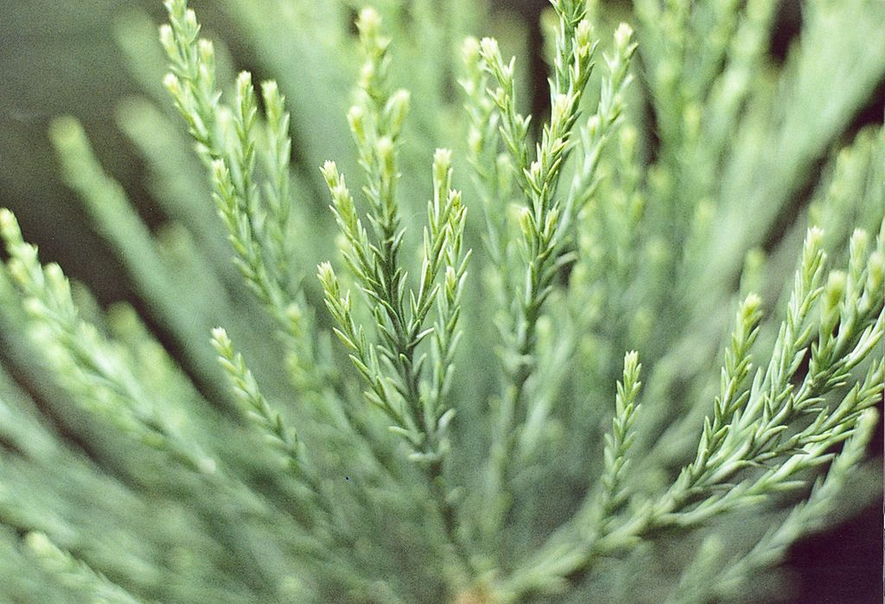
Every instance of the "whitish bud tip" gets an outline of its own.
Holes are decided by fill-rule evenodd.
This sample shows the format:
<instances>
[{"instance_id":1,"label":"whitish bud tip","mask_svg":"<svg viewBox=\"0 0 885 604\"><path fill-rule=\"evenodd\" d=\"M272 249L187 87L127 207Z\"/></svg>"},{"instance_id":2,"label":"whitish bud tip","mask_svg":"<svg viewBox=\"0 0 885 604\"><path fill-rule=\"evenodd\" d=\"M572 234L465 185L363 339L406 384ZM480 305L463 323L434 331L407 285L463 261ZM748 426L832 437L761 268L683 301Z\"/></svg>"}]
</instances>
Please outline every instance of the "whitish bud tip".
<instances>
[{"instance_id":1,"label":"whitish bud tip","mask_svg":"<svg viewBox=\"0 0 885 604\"><path fill-rule=\"evenodd\" d=\"M379 30L381 23L381 18L378 12L373 7L365 7L360 11L357 22L357 25L360 31L366 34L375 34Z\"/></svg>"},{"instance_id":2,"label":"whitish bud tip","mask_svg":"<svg viewBox=\"0 0 885 604\"><path fill-rule=\"evenodd\" d=\"M410 94L408 90L402 89L397 89L388 102L387 109L389 113L391 121L391 126L397 132L402 125L408 112L410 101Z\"/></svg>"},{"instance_id":3,"label":"whitish bud tip","mask_svg":"<svg viewBox=\"0 0 885 604\"><path fill-rule=\"evenodd\" d=\"M164 78L163 81L164 86L171 91L178 90L180 89L180 84L178 79L176 75L172 73L167 73Z\"/></svg>"},{"instance_id":4,"label":"whitish bud tip","mask_svg":"<svg viewBox=\"0 0 885 604\"><path fill-rule=\"evenodd\" d=\"M826 301L829 306L834 306L838 304L847 287L847 276L845 272L840 270L834 270L829 274L826 290Z\"/></svg>"},{"instance_id":5,"label":"whitish bud tip","mask_svg":"<svg viewBox=\"0 0 885 604\"><path fill-rule=\"evenodd\" d=\"M394 144L392 139L388 136L382 136L377 140L376 147L377 152L380 157L385 158L391 156L394 150Z\"/></svg>"},{"instance_id":6,"label":"whitish bud tip","mask_svg":"<svg viewBox=\"0 0 885 604\"><path fill-rule=\"evenodd\" d=\"M579 22L575 31L575 35L578 46L582 48L588 48L592 43L593 26L587 19L583 19Z\"/></svg>"},{"instance_id":7,"label":"whitish bud tip","mask_svg":"<svg viewBox=\"0 0 885 604\"><path fill-rule=\"evenodd\" d=\"M489 37L486 37L481 40L480 45L481 53L487 57L491 57L499 55L499 46L497 40Z\"/></svg>"},{"instance_id":8,"label":"whitish bud tip","mask_svg":"<svg viewBox=\"0 0 885 604\"><path fill-rule=\"evenodd\" d=\"M317 276L324 288L334 295L337 295L338 287L337 278L330 262L326 261L319 264L317 268Z\"/></svg>"},{"instance_id":9,"label":"whitish bud tip","mask_svg":"<svg viewBox=\"0 0 885 604\"><path fill-rule=\"evenodd\" d=\"M278 85L275 80L267 80L261 83L263 94L267 97L276 96L279 92Z\"/></svg>"},{"instance_id":10,"label":"whitish bud tip","mask_svg":"<svg viewBox=\"0 0 885 604\"><path fill-rule=\"evenodd\" d=\"M480 51L480 43L478 39L472 36L468 36L464 41L462 45L462 53L465 60L468 64L473 64L478 60Z\"/></svg>"},{"instance_id":11,"label":"whitish bud tip","mask_svg":"<svg viewBox=\"0 0 885 604\"><path fill-rule=\"evenodd\" d=\"M198 23L195 11L192 9L187 9L184 20L186 25L191 29L196 28Z\"/></svg>"},{"instance_id":12,"label":"whitish bud tip","mask_svg":"<svg viewBox=\"0 0 885 604\"><path fill-rule=\"evenodd\" d=\"M25 540L27 547L37 554L47 555L53 553L56 549L49 539L45 534L38 532L31 532L26 535Z\"/></svg>"},{"instance_id":13,"label":"whitish bud tip","mask_svg":"<svg viewBox=\"0 0 885 604\"><path fill-rule=\"evenodd\" d=\"M762 302L761 298L758 294L754 293L749 293L745 299L743 304L745 309L750 313L754 312L761 306Z\"/></svg>"},{"instance_id":14,"label":"whitish bud tip","mask_svg":"<svg viewBox=\"0 0 885 604\"><path fill-rule=\"evenodd\" d=\"M410 92L405 89L397 89L392 96L391 101L395 103L408 103L410 99Z\"/></svg>"},{"instance_id":15,"label":"whitish bud tip","mask_svg":"<svg viewBox=\"0 0 885 604\"><path fill-rule=\"evenodd\" d=\"M434 155L434 164L448 167L451 163L452 154L451 150L442 148L436 148Z\"/></svg>"},{"instance_id":16,"label":"whitish bud tip","mask_svg":"<svg viewBox=\"0 0 885 604\"><path fill-rule=\"evenodd\" d=\"M571 98L569 94L563 93L557 93L553 99L552 108L553 120L561 120L567 115L571 102Z\"/></svg>"},{"instance_id":17,"label":"whitish bud tip","mask_svg":"<svg viewBox=\"0 0 885 604\"><path fill-rule=\"evenodd\" d=\"M626 23L621 22L615 33L615 41L618 48L621 49L625 48L631 42L633 34L632 28Z\"/></svg>"},{"instance_id":18,"label":"whitish bud tip","mask_svg":"<svg viewBox=\"0 0 885 604\"><path fill-rule=\"evenodd\" d=\"M214 159L211 163L211 168L212 172L216 177L225 173L226 169L225 164L223 159Z\"/></svg>"},{"instance_id":19,"label":"whitish bud tip","mask_svg":"<svg viewBox=\"0 0 885 604\"><path fill-rule=\"evenodd\" d=\"M851 246L865 247L869 240L869 234L865 230L860 228L856 228L852 233L851 242Z\"/></svg>"},{"instance_id":20,"label":"whitish bud tip","mask_svg":"<svg viewBox=\"0 0 885 604\"><path fill-rule=\"evenodd\" d=\"M9 230L14 228L16 224L16 220L14 215L9 209L5 208L0 208L0 229L5 233Z\"/></svg>"}]
</instances>

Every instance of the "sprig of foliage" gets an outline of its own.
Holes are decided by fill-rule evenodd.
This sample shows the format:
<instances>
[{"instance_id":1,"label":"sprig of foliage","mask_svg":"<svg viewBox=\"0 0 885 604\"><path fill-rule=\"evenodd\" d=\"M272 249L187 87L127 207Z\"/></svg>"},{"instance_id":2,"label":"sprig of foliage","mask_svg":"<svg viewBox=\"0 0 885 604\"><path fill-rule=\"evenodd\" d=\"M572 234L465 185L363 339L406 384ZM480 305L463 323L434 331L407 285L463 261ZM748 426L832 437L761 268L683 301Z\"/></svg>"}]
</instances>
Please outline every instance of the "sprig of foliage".
<instances>
[{"instance_id":1,"label":"sprig of foliage","mask_svg":"<svg viewBox=\"0 0 885 604\"><path fill-rule=\"evenodd\" d=\"M25 544L28 549L41 565L45 567L52 575L57 576L62 583L96 603L121 604L137 604L142 601L91 568L86 564L59 548L43 533L30 533L25 536Z\"/></svg>"},{"instance_id":2,"label":"sprig of foliage","mask_svg":"<svg viewBox=\"0 0 885 604\"><path fill-rule=\"evenodd\" d=\"M310 341L311 326L297 289L292 286L289 218L291 201L289 197L289 167L291 152L291 140L288 133L289 116L285 108L285 101L274 81L262 83L262 100L267 121L259 125L257 104L251 74L242 71L237 78L235 99L231 108L223 104L216 82L216 64L214 44L199 37L200 29L194 12L182 0L170 0L165 3L170 22L160 28L160 40L169 60L171 70L164 83L197 146L197 151L209 168L216 205L228 231L230 241L236 254L235 263L251 288L278 322L296 358L297 365L307 372L316 362ZM256 181L257 138L263 135L265 139L263 158L269 175L261 187Z\"/></svg>"},{"instance_id":3,"label":"sprig of foliage","mask_svg":"<svg viewBox=\"0 0 885 604\"><path fill-rule=\"evenodd\" d=\"M514 88L514 60L505 65L495 40L487 37L480 44L481 67L498 87L488 91L500 114L501 137L508 149L516 180L526 199L526 206L519 216L526 265L524 280L515 290L516 302L510 310L509 324L501 328L505 339L504 363L506 374L500 400L488 480L491 504L485 530L487 539L497 533L510 505L507 493L511 471L509 467L518 428L528 415L524 389L535 367L536 327L545 302L552 292L554 278L573 258L562 250L569 239L574 204L570 199L563 207L556 193L562 169L571 152L571 132L578 119L581 100L593 69L593 59L597 47L583 2L553 2L559 20L554 61L555 73L550 83L551 105L550 122L544 125L534 158L530 163L527 140L529 119L518 113ZM612 90L620 91L626 80L626 69L635 47L630 41L632 31L625 25L616 32L616 54L608 62L613 72L605 82L597 113L588 122L593 138L609 131L617 121ZM484 117L481 102L474 98L474 138L482 136ZM474 91L485 81L475 74L467 92ZM489 239L494 242L501 236L492 225ZM592 161L584 172L593 173ZM480 174L480 180L488 180L488 175ZM482 142L472 145L481 148Z\"/></svg>"},{"instance_id":4,"label":"sprig of foliage","mask_svg":"<svg viewBox=\"0 0 885 604\"><path fill-rule=\"evenodd\" d=\"M741 386L752 367L747 353L756 336L759 320L759 298L750 295L742 304L723 372L722 390L714 406L713 420L706 419L693 462L684 467L667 491L641 503L599 531L593 531L583 540L566 539L566 529L556 534L530 564L518 570L502 589L512 594L562 587L561 580L584 569L596 556L633 547L640 539L663 527L690 528L731 510L755 506L779 492L804 486L807 482L796 477L801 472L832 460L830 449L848 437L862 413L876 403L883 393L883 360L874 359L864 378L855 383L835 406L813 407L823 401L822 395L845 385L851 376L838 370L867 356L885 334L885 312L882 298L845 326L843 357L814 370L815 350L828 346L835 326L830 317L837 307L855 315L865 295L883 289L878 279L878 256L885 240L880 233L875 253L853 260L855 275L873 274L867 285L875 289L857 288L847 295L840 272L832 270L827 295L823 286L825 254L821 248L822 232L814 227L808 231L785 322L781 324L766 370L758 369L751 386ZM801 415L814 415L814 420L785 439L785 433ZM794 386L793 379L806 356L813 358L807 374ZM821 315L817 321L810 318L817 307ZM736 474L750 473L733 484ZM854 244L855 253L862 253L859 242ZM861 232L854 237L858 242L866 237Z\"/></svg>"},{"instance_id":5,"label":"sprig of foliage","mask_svg":"<svg viewBox=\"0 0 885 604\"><path fill-rule=\"evenodd\" d=\"M369 207L368 218L373 228L374 242L362 225L353 198L335 164L327 161L322 171L331 192L336 219L349 247L343 256L367 298L379 340L372 342L353 316L351 292L342 292L337 276L329 263L320 264L318 276L325 292L326 304L337 324L336 335L352 353L351 359L367 383L366 398L391 418L390 430L404 438L411 447L410 459L422 465L446 531L463 564L470 565L469 555L456 528L457 521L442 468L449 448L448 429L455 412L446 399L452 374L455 348L459 337L460 300L470 253L462 249L466 212L459 193L451 188L451 152L437 149L433 163L433 197L428 206L428 226L424 229L422 263L417 291L406 285L407 274L398 261L403 236L396 193L398 138L406 112L408 94L404 91L387 93L388 39L380 33L380 19L374 10L364 9L357 23L364 62L358 89L358 102L347 115L368 185L363 188ZM433 333L433 365L429 379L424 378L427 353L418 353L420 345ZM428 314L436 303L437 319L435 326L426 327Z\"/></svg>"}]
</instances>

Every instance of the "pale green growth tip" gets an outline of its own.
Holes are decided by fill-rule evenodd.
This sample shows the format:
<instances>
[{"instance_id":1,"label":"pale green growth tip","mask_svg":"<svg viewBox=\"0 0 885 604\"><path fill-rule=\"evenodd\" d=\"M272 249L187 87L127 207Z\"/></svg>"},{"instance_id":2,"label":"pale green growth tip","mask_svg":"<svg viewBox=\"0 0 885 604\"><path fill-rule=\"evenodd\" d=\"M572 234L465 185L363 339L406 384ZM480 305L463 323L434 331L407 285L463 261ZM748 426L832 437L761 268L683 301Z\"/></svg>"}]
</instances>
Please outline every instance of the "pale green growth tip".
<instances>
[{"instance_id":1,"label":"pale green growth tip","mask_svg":"<svg viewBox=\"0 0 885 604\"><path fill-rule=\"evenodd\" d=\"M868 263L867 282L866 287L867 291L874 295L883 296L883 281L885 281L885 254L877 250L871 254Z\"/></svg>"},{"instance_id":2,"label":"pale green growth tip","mask_svg":"<svg viewBox=\"0 0 885 604\"><path fill-rule=\"evenodd\" d=\"M483 59L490 63L495 62L496 57L500 62L500 51L498 42L495 38L485 37L480 42L480 52Z\"/></svg>"},{"instance_id":3,"label":"pale green growth tip","mask_svg":"<svg viewBox=\"0 0 885 604\"><path fill-rule=\"evenodd\" d=\"M246 71L242 71L238 74L236 82L237 90L238 95L245 95L252 86L252 77L250 72Z\"/></svg>"},{"instance_id":4,"label":"pale green growth tip","mask_svg":"<svg viewBox=\"0 0 885 604\"><path fill-rule=\"evenodd\" d=\"M21 240L21 235L16 218L12 212L6 208L0 208L0 233L6 242L16 242Z\"/></svg>"},{"instance_id":5,"label":"pale green growth tip","mask_svg":"<svg viewBox=\"0 0 885 604\"><path fill-rule=\"evenodd\" d=\"M557 93L553 99L551 113L551 121L554 123L559 123L565 121L569 115L572 101L572 96L564 93Z\"/></svg>"},{"instance_id":6,"label":"pale green growth tip","mask_svg":"<svg viewBox=\"0 0 885 604\"><path fill-rule=\"evenodd\" d=\"M592 49L594 42L594 28L588 19L582 19L578 24L575 31L575 39L579 55L584 56Z\"/></svg>"},{"instance_id":7,"label":"pale green growth tip","mask_svg":"<svg viewBox=\"0 0 885 604\"><path fill-rule=\"evenodd\" d=\"M817 226L814 226L810 228L809 227L806 238L806 245L811 249L816 250L820 248L822 244L824 234L823 229Z\"/></svg>"},{"instance_id":8,"label":"pale green growth tip","mask_svg":"<svg viewBox=\"0 0 885 604\"><path fill-rule=\"evenodd\" d=\"M863 251L869 243L870 237L865 229L857 228L853 232L851 237L850 244L851 250Z\"/></svg>"},{"instance_id":9,"label":"pale green growth tip","mask_svg":"<svg viewBox=\"0 0 885 604\"><path fill-rule=\"evenodd\" d=\"M633 29L626 23L621 22L614 34L615 42L618 51L622 53L626 52L633 38Z\"/></svg>"},{"instance_id":10,"label":"pale green growth tip","mask_svg":"<svg viewBox=\"0 0 885 604\"><path fill-rule=\"evenodd\" d=\"M211 330L211 341L216 350L221 354L223 350L225 352L232 350L232 343L225 329L221 327L216 327ZM226 353L224 356L228 356Z\"/></svg>"},{"instance_id":11,"label":"pale green growth tip","mask_svg":"<svg viewBox=\"0 0 885 604\"><path fill-rule=\"evenodd\" d=\"M320 170L330 188L331 188L338 182L339 176L336 163L331 160L326 160Z\"/></svg>"},{"instance_id":12,"label":"pale green growth tip","mask_svg":"<svg viewBox=\"0 0 885 604\"><path fill-rule=\"evenodd\" d=\"M480 58L480 42L476 37L468 36L465 39L462 45L462 56L465 64L469 70L474 70L478 65Z\"/></svg>"},{"instance_id":13,"label":"pale green growth tip","mask_svg":"<svg viewBox=\"0 0 885 604\"><path fill-rule=\"evenodd\" d=\"M214 49L214 45L211 41L204 39L199 39L197 42L197 46L201 61L208 65L213 65L215 56Z\"/></svg>"},{"instance_id":14,"label":"pale green growth tip","mask_svg":"<svg viewBox=\"0 0 885 604\"><path fill-rule=\"evenodd\" d=\"M516 213L516 217L522 231L527 238L531 235L533 228L533 223L531 210L525 206L517 206L513 208Z\"/></svg>"},{"instance_id":15,"label":"pale green growth tip","mask_svg":"<svg viewBox=\"0 0 885 604\"><path fill-rule=\"evenodd\" d=\"M275 95L279 93L278 85L275 80L267 80L262 83L262 88L265 94L270 95Z\"/></svg>"},{"instance_id":16,"label":"pale green growth tip","mask_svg":"<svg viewBox=\"0 0 885 604\"><path fill-rule=\"evenodd\" d=\"M358 15L357 26L361 33L363 33L368 36L375 35L379 32L381 25L381 18L377 10L372 7L364 7Z\"/></svg>"},{"instance_id":17,"label":"pale green growth tip","mask_svg":"<svg viewBox=\"0 0 885 604\"><path fill-rule=\"evenodd\" d=\"M395 146L393 141L390 136L385 135L378 139L375 146L376 151L386 173L390 175L393 174L394 170L393 166L395 157Z\"/></svg>"},{"instance_id":18,"label":"pale green growth tip","mask_svg":"<svg viewBox=\"0 0 885 604\"><path fill-rule=\"evenodd\" d=\"M261 83L262 95L266 102L273 102L282 105L283 99L282 95L280 94L278 85L275 80L266 80Z\"/></svg>"},{"instance_id":19,"label":"pale green growth tip","mask_svg":"<svg viewBox=\"0 0 885 604\"><path fill-rule=\"evenodd\" d=\"M40 556L50 557L59 555L60 551L43 532L31 532L26 535L24 540L27 547L33 552Z\"/></svg>"},{"instance_id":20,"label":"pale green growth tip","mask_svg":"<svg viewBox=\"0 0 885 604\"><path fill-rule=\"evenodd\" d=\"M755 293L750 293L745 298L741 306L741 315L743 320L752 322L758 321L758 317L755 321L752 319L757 316L760 312L762 301L761 297Z\"/></svg>"},{"instance_id":21,"label":"pale green growth tip","mask_svg":"<svg viewBox=\"0 0 885 604\"><path fill-rule=\"evenodd\" d=\"M85 132L80 122L75 118L71 116L62 116L52 120L50 127L50 136L54 144L58 147L68 147L85 138Z\"/></svg>"},{"instance_id":22,"label":"pale green growth tip","mask_svg":"<svg viewBox=\"0 0 885 604\"><path fill-rule=\"evenodd\" d=\"M447 149L439 148L435 150L433 162L433 177L435 182L445 182L448 176L448 173L451 168L452 152Z\"/></svg>"},{"instance_id":23,"label":"pale green growth tip","mask_svg":"<svg viewBox=\"0 0 885 604\"><path fill-rule=\"evenodd\" d=\"M334 205L339 207L342 203L350 206L350 194L343 176L337 169L337 165L332 161L326 161L321 169L322 173L332 196Z\"/></svg>"},{"instance_id":24,"label":"pale green growth tip","mask_svg":"<svg viewBox=\"0 0 885 604\"><path fill-rule=\"evenodd\" d=\"M586 129L588 134L591 139L596 137L598 131L600 127L601 121L599 114L592 114L588 119L586 125Z\"/></svg>"},{"instance_id":25,"label":"pale green growth tip","mask_svg":"<svg viewBox=\"0 0 885 604\"><path fill-rule=\"evenodd\" d=\"M159 28L159 39L161 44L166 51L171 53L175 49L174 34L172 28L168 23L164 23Z\"/></svg>"},{"instance_id":26,"label":"pale green growth tip","mask_svg":"<svg viewBox=\"0 0 885 604\"><path fill-rule=\"evenodd\" d=\"M365 7L359 13L356 24L359 32L360 40L363 49L371 55L383 51L389 43L390 39L381 33L382 20L380 14L372 7Z\"/></svg>"},{"instance_id":27,"label":"pale green growth tip","mask_svg":"<svg viewBox=\"0 0 885 604\"><path fill-rule=\"evenodd\" d=\"M402 89L398 89L393 94L387 103L385 108L390 120L390 125L391 129L394 133L398 133L402 126L408 113L410 104L410 94L408 90Z\"/></svg>"},{"instance_id":28,"label":"pale green growth tip","mask_svg":"<svg viewBox=\"0 0 885 604\"><path fill-rule=\"evenodd\" d=\"M195 38L199 31L200 27L194 10L189 8L184 11L182 16L182 11L187 4L182 0L171 0L166 3L166 7L174 23L179 21L183 26L183 33L191 37ZM184 40L189 43L193 42L193 39Z\"/></svg>"},{"instance_id":29,"label":"pale green growth tip","mask_svg":"<svg viewBox=\"0 0 885 604\"><path fill-rule=\"evenodd\" d=\"M318 270L317 275L323 286L331 290L334 289L326 286L334 286L335 291L337 289L338 279L330 262L324 261L318 265L317 270Z\"/></svg>"},{"instance_id":30,"label":"pale green growth tip","mask_svg":"<svg viewBox=\"0 0 885 604\"><path fill-rule=\"evenodd\" d=\"M824 304L825 313L826 312L837 307L840 301L845 293L847 284L847 276L845 272L841 270L833 270L829 275L825 291Z\"/></svg>"},{"instance_id":31,"label":"pale green growth tip","mask_svg":"<svg viewBox=\"0 0 885 604\"><path fill-rule=\"evenodd\" d=\"M174 74L170 72L165 75L163 81L164 86L174 99L178 100L182 94L182 87L179 78Z\"/></svg>"},{"instance_id":32,"label":"pale green growth tip","mask_svg":"<svg viewBox=\"0 0 885 604\"><path fill-rule=\"evenodd\" d=\"M214 181L221 183L226 182L229 178L229 173L224 161L221 159L216 159L211 162L211 171Z\"/></svg>"},{"instance_id":33,"label":"pale green growth tip","mask_svg":"<svg viewBox=\"0 0 885 604\"><path fill-rule=\"evenodd\" d=\"M638 351L629 351L625 354L624 361L624 372L625 383L635 383L638 379L639 373L641 369L641 365L639 361Z\"/></svg>"},{"instance_id":34,"label":"pale green growth tip","mask_svg":"<svg viewBox=\"0 0 885 604\"><path fill-rule=\"evenodd\" d=\"M354 105L348 110L347 117L348 123L351 131L360 146L366 145L367 137L365 118L365 111L360 105Z\"/></svg>"}]
</instances>

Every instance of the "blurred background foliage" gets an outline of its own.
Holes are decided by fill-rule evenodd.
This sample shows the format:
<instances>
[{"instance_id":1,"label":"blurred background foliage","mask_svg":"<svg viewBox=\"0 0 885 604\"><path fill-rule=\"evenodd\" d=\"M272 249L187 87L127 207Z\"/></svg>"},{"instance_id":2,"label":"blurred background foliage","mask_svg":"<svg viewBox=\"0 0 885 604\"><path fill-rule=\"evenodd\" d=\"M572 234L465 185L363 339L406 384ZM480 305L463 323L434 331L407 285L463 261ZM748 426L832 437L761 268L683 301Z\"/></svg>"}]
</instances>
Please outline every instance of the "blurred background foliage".
<instances>
[{"instance_id":1,"label":"blurred background foliage","mask_svg":"<svg viewBox=\"0 0 885 604\"><path fill-rule=\"evenodd\" d=\"M162 205L155 196L142 154L126 131L126 112L145 108L132 98L152 95L163 111L170 108L160 84L164 64L155 40L144 36L166 17L160 0L82 0L67 2L5 0L0 5L0 202L17 214L26 238L39 245L43 262L58 261L69 276L85 283L103 306L124 299L139 309L144 304L125 277L126 271L93 224L77 195L63 183L60 168L48 136L50 122L59 115L73 115L83 124L104 169L121 183L144 221L153 231L160 231L165 221ZM860 516L794 547L790 560L791 569L802 578L795 602L878 602L882 562L880 501ZM248 68L258 80L284 75L276 68L301 59L298 42L281 36L262 38L243 12L246 2L195 0L190 4L198 13L210 38L223 41L227 54L221 53L229 72ZM515 53L530 77L531 112L542 116L546 111L545 70L539 21L545 0L496 0L491 16L472 33L497 36L505 44L505 55ZM338 106L319 106L309 119L293 111L296 171L307 190L315 192L315 211L324 211L328 200L320 180L318 157L352 158L351 146L343 114L349 99L341 98ZM768 47L772 65L783 63L803 17L799 0L780 1L777 23ZM847 142L863 125L882 122L885 81L881 77L873 95L861 104L831 147ZM314 91L297 89L297 82L281 80L284 92L298 104L308 105ZM630 18L630 2L606 2L612 21ZM316 140L319 132L326 143L323 149L298 148L300 128L311 129L305 139ZM351 73L329 74L335 88L349 89ZM159 337L174 353L177 346L160 330ZM810 199L816 178L809 175L805 197ZM812 158L811 165L820 170L824 156ZM881 424L874 451L881 456Z\"/></svg>"}]
</instances>

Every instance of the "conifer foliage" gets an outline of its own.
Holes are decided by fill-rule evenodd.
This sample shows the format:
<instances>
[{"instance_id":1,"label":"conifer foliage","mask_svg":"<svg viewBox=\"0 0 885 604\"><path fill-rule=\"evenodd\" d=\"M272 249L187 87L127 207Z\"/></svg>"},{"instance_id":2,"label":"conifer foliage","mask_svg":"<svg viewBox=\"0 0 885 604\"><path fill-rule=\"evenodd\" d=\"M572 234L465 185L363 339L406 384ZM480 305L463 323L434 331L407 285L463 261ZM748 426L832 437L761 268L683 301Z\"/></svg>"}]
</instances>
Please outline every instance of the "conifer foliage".
<instances>
[{"instance_id":1,"label":"conifer foliage","mask_svg":"<svg viewBox=\"0 0 885 604\"><path fill-rule=\"evenodd\" d=\"M0 209L0 327L5 348L0 374L0 602L328 602L427 603L774 601L779 566L793 542L872 500L882 478L865 460L883 393L885 310L885 129L851 122L885 77L885 5L867 0L806 0L801 29L782 67L767 56L778 3L636 0L629 12L584 0L551 0L542 22L549 75L549 115L528 115L523 39L471 0L384 0L362 9L345 2L223 1L256 63L280 79L260 82L246 70L234 76L223 37L205 31L185 0L165 0L168 20L151 46L140 19L123 22L121 42L137 76L165 69L165 94L126 101L120 124L144 157L149 182L168 222L156 233L146 227L121 186L98 164L83 127L72 117L57 118L50 132L67 184L79 194L98 230L119 256L141 304L101 307L55 263L43 264L10 211Z\"/></svg>"}]
</instances>

